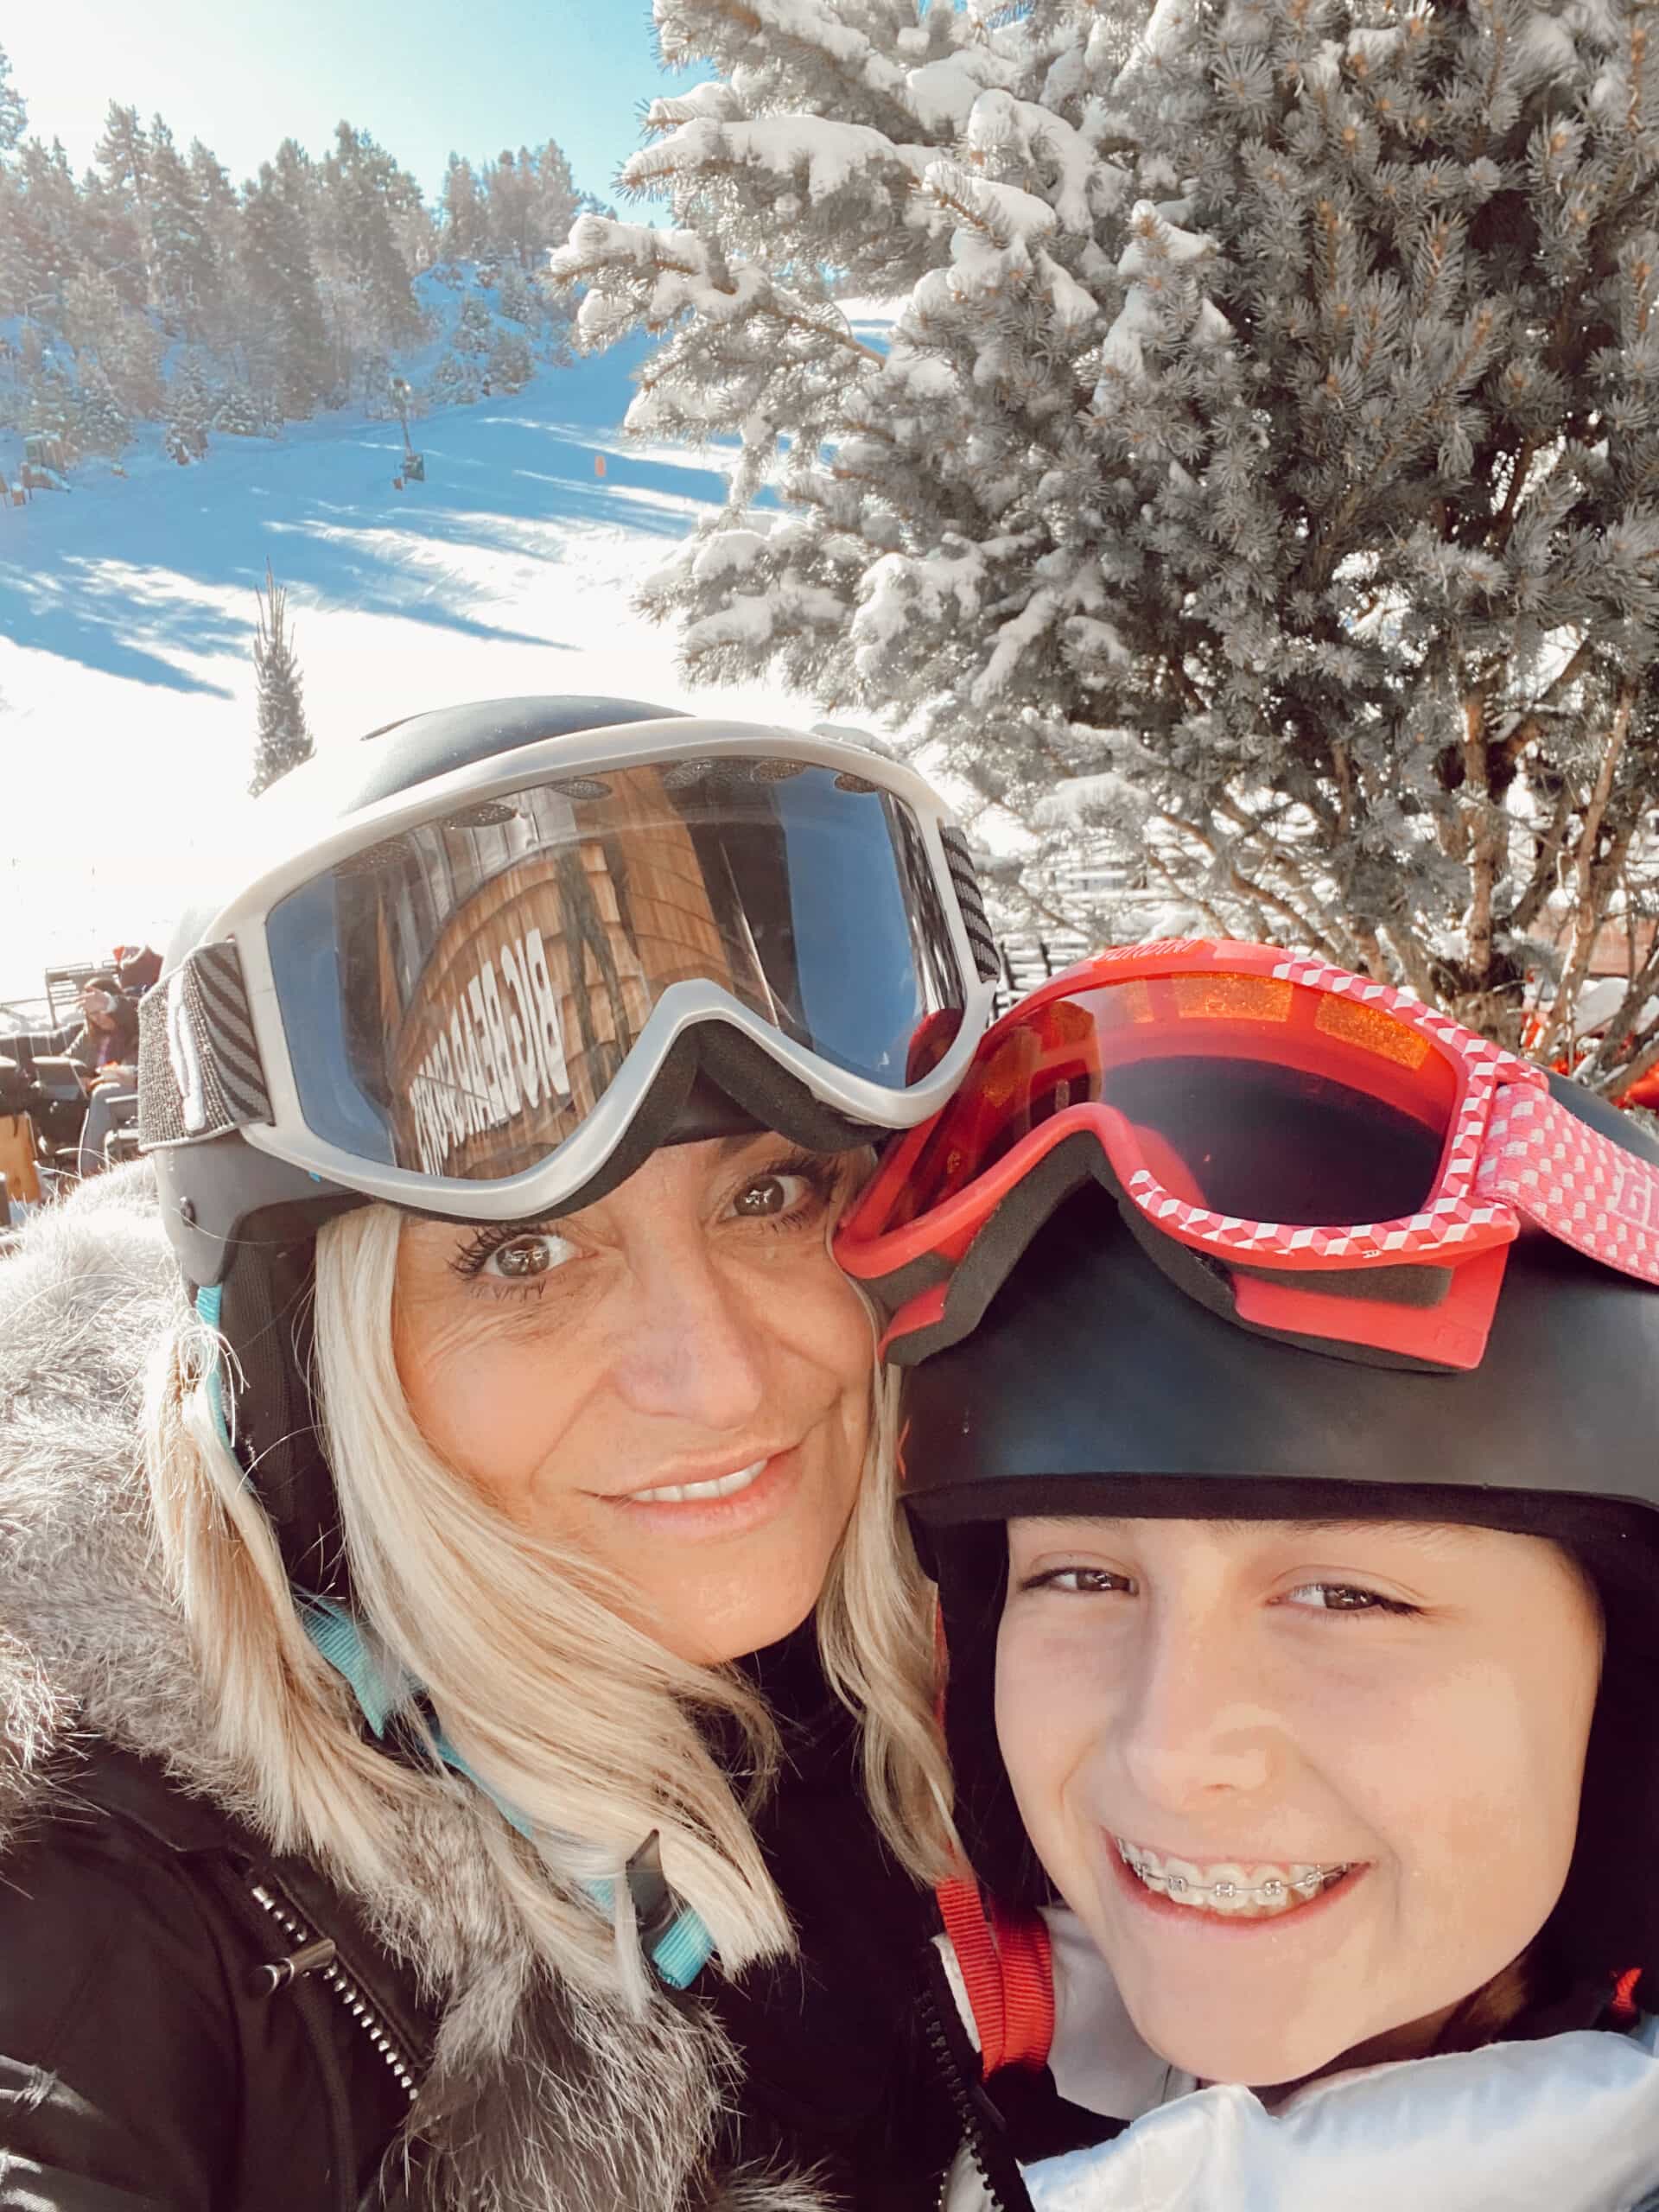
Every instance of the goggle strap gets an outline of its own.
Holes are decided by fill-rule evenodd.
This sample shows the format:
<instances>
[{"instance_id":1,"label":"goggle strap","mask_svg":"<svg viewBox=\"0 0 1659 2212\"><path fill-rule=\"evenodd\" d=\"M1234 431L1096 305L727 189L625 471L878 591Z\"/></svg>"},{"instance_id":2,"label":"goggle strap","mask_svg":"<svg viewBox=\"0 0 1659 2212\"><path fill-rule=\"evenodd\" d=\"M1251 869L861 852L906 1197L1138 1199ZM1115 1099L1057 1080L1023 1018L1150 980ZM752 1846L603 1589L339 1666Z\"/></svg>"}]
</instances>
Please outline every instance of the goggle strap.
<instances>
[{"instance_id":1,"label":"goggle strap","mask_svg":"<svg viewBox=\"0 0 1659 2212\"><path fill-rule=\"evenodd\" d=\"M981 981L999 981L1002 973L1001 957L987 915L976 874L963 833L953 824L941 823L939 834L957 900Z\"/></svg>"},{"instance_id":2,"label":"goggle strap","mask_svg":"<svg viewBox=\"0 0 1659 2212\"><path fill-rule=\"evenodd\" d=\"M238 948L229 940L195 948L166 981L149 990L139 1006L140 1143L144 1148L202 1141L242 1126L273 1119L268 1084L254 1034Z\"/></svg>"},{"instance_id":3,"label":"goggle strap","mask_svg":"<svg viewBox=\"0 0 1659 2212\"><path fill-rule=\"evenodd\" d=\"M1547 1091L1508 1087L1498 1093L1476 1179L1478 1198L1506 1205L1562 1243L1609 1268L1659 1286L1659 1171L1572 1114ZM1477 1211L1476 1219L1491 1218L1491 1205Z\"/></svg>"}]
</instances>

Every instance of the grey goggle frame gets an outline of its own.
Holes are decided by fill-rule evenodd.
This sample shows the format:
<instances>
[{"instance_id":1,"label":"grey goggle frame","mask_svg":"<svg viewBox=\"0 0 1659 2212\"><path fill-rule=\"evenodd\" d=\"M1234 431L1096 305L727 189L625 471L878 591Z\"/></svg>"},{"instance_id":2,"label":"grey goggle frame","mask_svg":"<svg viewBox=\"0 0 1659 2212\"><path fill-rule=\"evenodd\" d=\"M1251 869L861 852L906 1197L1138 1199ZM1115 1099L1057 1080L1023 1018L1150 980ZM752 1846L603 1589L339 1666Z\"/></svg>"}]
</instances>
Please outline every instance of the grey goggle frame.
<instances>
[{"instance_id":1,"label":"grey goggle frame","mask_svg":"<svg viewBox=\"0 0 1659 2212\"><path fill-rule=\"evenodd\" d=\"M703 1024L723 1023L823 1107L849 1123L892 1131L912 1127L940 1109L956 1085L989 1017L998 963L964 845L935 792L911 769L836 740L755 725L678 716L540 740L470 765L359 811L264 871L208 922L195 949L146 999L141 1084L145 1148L171 1150L230 1136L307 1183L448 1217L488 1222L533 1219L555 1212L588 1185L598 1184L677 1045ZM270 912L288 893L380 841L530 785L589 772L723 758L793 761L855 777L888 793L909 810L924 844L963 987L961 1027L938 1065L910 1088L886 1086L841 1068L785 1033L711 980L671 984L650 1013L624 1063L581 1125L535 1167L495 1182L442 1176L365 1159L316 1135L303 1116L265 932ZM285 810L265 801L279 835Z\"/></svg>"}]
</instances>

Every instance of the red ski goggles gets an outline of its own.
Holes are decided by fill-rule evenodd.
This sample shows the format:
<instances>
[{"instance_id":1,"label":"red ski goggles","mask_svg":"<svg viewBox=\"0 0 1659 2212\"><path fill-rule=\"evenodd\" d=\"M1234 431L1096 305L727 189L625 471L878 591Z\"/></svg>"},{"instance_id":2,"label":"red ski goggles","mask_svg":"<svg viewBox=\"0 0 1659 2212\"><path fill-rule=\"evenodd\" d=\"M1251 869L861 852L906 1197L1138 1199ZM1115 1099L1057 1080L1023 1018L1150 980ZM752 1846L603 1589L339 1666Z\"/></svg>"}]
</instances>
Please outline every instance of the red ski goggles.
<instances>
[{"instance_id":1,"label":"red ski goggles","mask_svg":"<svg viewBox=\"0 0 1659 2212\"><path fill-rule=\"evenodd\" d=\"M1274 948L1222 941L1161 942L1110 950L1039 988L988 1031L950 1103L893 1145L837 1234L836 1256L890 1316L883 1351L908 1364L968 1334L1036 1230L1069 1192L1090 1178L1108 1186L1147 1249L1244 1325L1335 1348L1349 1344L1406 1364L1466 1370L1482 1359L1510 1243L1529 1222L1607 1266L1659 1286L1659 1171L1579 1117L1551 1091L1545 1072L1396 990Z\"/></svg>"}]
</instances>

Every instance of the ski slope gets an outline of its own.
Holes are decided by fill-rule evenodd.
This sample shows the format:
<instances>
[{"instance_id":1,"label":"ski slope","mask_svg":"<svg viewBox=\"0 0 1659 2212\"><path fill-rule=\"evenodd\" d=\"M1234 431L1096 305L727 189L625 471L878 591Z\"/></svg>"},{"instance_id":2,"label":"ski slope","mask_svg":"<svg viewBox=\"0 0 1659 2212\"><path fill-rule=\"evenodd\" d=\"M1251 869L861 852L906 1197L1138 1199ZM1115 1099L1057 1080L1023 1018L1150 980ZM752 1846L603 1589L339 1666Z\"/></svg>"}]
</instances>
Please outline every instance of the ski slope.
<instances>
[{"instance_id":1,"label":"ski slope","mask_svg":"<svg viewBox=\"0 0 1659 2212\"><path fill-rule=\"evenodd\" d=\"M672 636L633 613L631 594L723 490L718 459L629 448L620 435L639 347L542 372L522 393L432 415L411 427L426 457L426 483L393 489L403 447L399 427L336 417L294 429L283 442L217 438L202 462L180 468L152 448L129 457L125 478L81 470L73 490L0 512L0 1000L37 993L43 963L97 953L120 938L161 939L213 852L241 836L255 716L251 649L256 589L268 560L288 591L310 721L321 751L420 709L491 696L565 691L611 693L753 717L812 720L813 709L761 686L690 692L677 673Z\"/></svg>"}]
</instances>

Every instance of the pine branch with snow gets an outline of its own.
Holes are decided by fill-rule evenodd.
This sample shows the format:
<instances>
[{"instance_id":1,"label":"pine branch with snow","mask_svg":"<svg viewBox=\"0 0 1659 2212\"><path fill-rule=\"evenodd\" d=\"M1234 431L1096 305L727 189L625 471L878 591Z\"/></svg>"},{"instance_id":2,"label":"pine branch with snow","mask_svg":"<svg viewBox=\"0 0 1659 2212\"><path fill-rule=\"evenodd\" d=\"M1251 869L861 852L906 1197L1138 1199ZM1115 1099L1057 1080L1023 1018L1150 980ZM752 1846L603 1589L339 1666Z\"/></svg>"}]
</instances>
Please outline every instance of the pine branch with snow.
<instances>
[{"instance_id":1,"label":"pine branch with snow","mask_svg":"<svg viewBox=\"0 0 1659 2212\"><path fill-rule=\"evenodd\" d=\"M1627 931L1631 1001L1590 1071L1610 1089L1644 1046L1634 1021L1658 987L1659 874L1649 821L1659 791L1659 104L1643 0L1063 0L916 10L882 0L655 0L664 58L713 66L714 80L653 105L624 185L662 203L663 228L588 216L553 259L589 346L642 329L658 339L628 419L641 435L737 441L728 505L653 579L645 603L678 628L689 674L722 681L784 677L839 711L889 717L1033 836L1004 898L1092 933L1160 917L1271 937L1408 986L1510 1041L1560 1032L1605 925ZM871 344L842 314L823 273L899 307L890 344Z\"/></svg>"}]
</instances>

